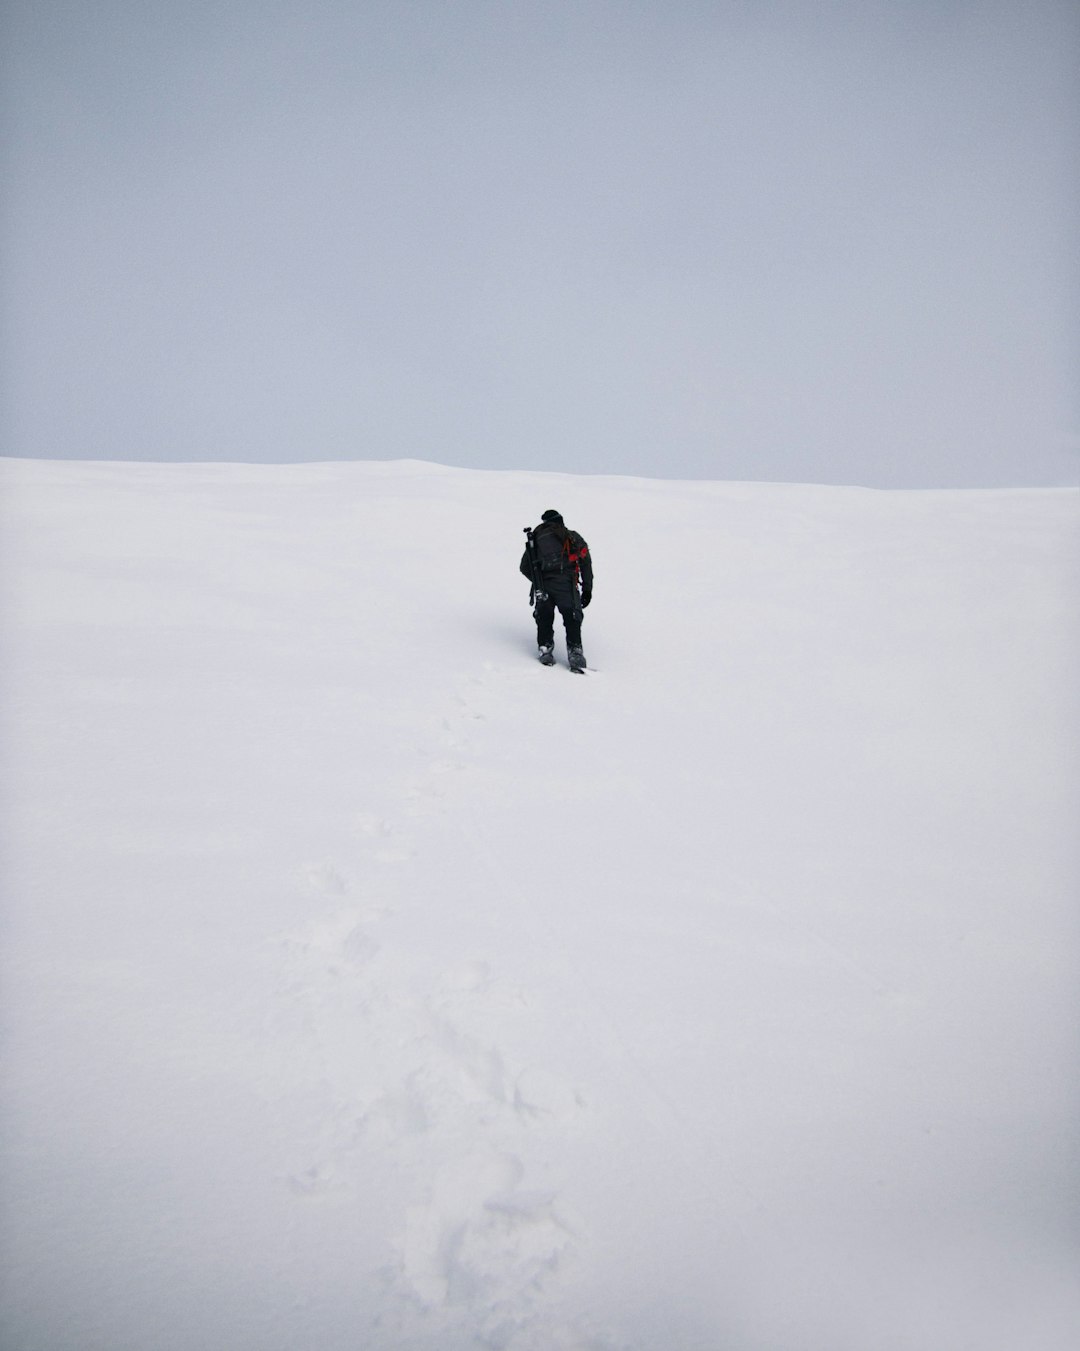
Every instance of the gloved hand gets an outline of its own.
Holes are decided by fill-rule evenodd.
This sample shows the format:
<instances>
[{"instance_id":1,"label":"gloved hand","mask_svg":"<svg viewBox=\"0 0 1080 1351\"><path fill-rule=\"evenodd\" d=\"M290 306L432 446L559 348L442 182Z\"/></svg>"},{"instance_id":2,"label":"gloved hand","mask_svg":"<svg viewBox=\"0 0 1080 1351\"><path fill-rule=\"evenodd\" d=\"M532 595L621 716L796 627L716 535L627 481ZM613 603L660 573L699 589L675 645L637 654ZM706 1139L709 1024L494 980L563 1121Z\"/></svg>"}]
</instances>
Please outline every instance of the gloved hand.
<instances>
[{"instance_id":1,"label":"gloved hand","mask_svg":"<svg viewBox=\"0 0 1080 1351\"><path fill-rule=\"evenodd\" d=\"M586 590L582 592L581 599L581 605L583 609L590 604L592 598L592 594L591 590Z\"/></svg>"}]
</instances>

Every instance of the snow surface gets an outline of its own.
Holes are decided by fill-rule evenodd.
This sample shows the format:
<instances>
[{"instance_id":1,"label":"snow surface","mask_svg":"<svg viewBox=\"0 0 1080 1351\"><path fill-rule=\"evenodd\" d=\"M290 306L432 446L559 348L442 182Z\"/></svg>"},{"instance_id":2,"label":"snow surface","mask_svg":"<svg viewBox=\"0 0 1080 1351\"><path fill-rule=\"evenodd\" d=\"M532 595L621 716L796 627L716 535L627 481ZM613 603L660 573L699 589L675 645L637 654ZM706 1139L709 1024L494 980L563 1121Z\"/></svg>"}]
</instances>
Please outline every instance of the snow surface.
<instances>
[{"instance_id":1,"label":"snow surface","mask_svg":"<svg viewBox=\"0 0 1080 1351\"><path fill-rule=\"evenodd\" d=\"M466 1351L1069 1351L1080 1344L1077 1055L1078 493L1063 490L917 493L462 471L413 462L298 467L95 465L2 462L4 813L2 1187L5 1351ZM553 505L591 542L598 581L585 626L588 676L539 667L519 561L523 527Z\"/></svg>"}]
</instances>

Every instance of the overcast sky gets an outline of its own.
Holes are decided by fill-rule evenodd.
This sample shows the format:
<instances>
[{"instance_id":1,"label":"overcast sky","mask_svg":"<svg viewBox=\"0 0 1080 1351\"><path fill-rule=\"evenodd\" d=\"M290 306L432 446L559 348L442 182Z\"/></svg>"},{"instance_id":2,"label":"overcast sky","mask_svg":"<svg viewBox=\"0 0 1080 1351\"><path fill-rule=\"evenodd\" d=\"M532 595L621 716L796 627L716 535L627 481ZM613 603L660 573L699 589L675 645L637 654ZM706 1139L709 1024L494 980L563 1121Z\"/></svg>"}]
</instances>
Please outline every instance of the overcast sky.
<instances>
[{"instance_id":1,"label":"overcast sky","mask_svg":"<svg viewBox=\"0 0 1080 1351\"><path fill-rule=\"evenodd\" d=\"M1080 477L1080 242L1078 238L1080 7L1075 0L741 0L4 0L3 396L0 449L6 455L185 460L426 459L456 465L719 479L758 479L914 487L1076 483Z\"/></svg>"}]
</instances>

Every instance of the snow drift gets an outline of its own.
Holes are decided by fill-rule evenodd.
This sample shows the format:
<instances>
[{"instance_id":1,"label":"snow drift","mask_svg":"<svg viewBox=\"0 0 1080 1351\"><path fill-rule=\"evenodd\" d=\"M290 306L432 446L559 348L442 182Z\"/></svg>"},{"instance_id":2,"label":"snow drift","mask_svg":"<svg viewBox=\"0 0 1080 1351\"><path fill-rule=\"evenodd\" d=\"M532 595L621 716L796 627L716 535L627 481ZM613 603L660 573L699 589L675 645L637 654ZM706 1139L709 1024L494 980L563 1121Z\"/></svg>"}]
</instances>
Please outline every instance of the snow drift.
<instances>
[{"instance_id":1,"label":"snow drift","mask_svg":"<svg viewBox=\"0 0 1080 1351\"><path fill-rule=\"evenodd\" d=\"M458 471L415 462L278 468L5 462L2 466L4 805L2 1189L5 1288L2 1343L13 1351L297 1351L661 1351L1065 1351L1080 1343L1077 1163L1077 493L1066 491L915 493ZM551 506L590 541L598 580L584 629L589 675L539 668L519 560L523 528Z\"/></svg>"}]
</instances>

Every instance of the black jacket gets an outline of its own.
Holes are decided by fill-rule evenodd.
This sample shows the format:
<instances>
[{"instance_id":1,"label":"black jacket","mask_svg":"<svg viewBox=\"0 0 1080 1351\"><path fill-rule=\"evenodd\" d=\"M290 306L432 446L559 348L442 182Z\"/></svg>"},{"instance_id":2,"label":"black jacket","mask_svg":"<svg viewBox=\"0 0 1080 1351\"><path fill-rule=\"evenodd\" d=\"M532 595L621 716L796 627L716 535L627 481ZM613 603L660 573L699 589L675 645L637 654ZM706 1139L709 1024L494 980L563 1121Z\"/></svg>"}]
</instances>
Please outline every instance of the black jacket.
<instances>
[{"instance_id":1,"label":"black jacket","mask_svg":"<svg viewBox=\"0 0 1080 1351\"><path fill-rule=\"evenodd\" d=\"M582 536L576 532L552 523L542 523L533 532L534 538L539 542L542 535L551 532L561 545L562 562L558 568L544 569L542 575L549 578L566 575L567 579L579 579L583 594L591 594L593 583L592 559L586 542ZM527 546L521 559L520 572L532 582L532 571L529 550Z\"/></svg>"}]
</instances>

